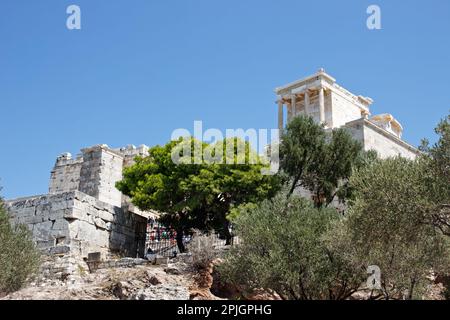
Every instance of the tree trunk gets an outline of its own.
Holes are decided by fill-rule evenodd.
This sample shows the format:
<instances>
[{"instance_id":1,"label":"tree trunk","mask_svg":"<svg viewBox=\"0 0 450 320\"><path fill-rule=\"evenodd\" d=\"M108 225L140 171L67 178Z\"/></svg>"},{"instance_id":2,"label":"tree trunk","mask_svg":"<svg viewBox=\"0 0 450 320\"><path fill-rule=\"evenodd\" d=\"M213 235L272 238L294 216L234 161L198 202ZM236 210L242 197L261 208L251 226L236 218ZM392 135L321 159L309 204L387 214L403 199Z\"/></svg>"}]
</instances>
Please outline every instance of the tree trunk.
<instances>
[{"instance_id":1,"label":"tree trunk","mask_svg":"<svg viewBox=\"0 0 450 320\"><path fill-rule=\"evenodd\" d=\"M184 253L186 250L183 242L183 238L184 230L181 228L179 228L175 231L177 232L176 239L178 248L180 253Z\"/></svg>"},{"instance_id":2,"label":"tree trunk","mask_svg":"<svg viewBox=\"0 0 450 320\"><path fill-rule=\"evenodd\" d=\"M410 289L408 290L408 294L406 298L408 300L412 300L413 298L413 293L415 286L416 281L413 278L411 281Z\"/></svg>"},{"instance_id":3,"label":"tree trunk","mask_svg":"<svg viewBox=\"0 0 450 320\"><path fill-rule=\"evenodd\" d=\"M232 236L229 230L230 222L226 219L225 218L224 227L224 235L226 239L226 241L225 245L231 245L232 237Z\"/></svg>"}]
</instances>

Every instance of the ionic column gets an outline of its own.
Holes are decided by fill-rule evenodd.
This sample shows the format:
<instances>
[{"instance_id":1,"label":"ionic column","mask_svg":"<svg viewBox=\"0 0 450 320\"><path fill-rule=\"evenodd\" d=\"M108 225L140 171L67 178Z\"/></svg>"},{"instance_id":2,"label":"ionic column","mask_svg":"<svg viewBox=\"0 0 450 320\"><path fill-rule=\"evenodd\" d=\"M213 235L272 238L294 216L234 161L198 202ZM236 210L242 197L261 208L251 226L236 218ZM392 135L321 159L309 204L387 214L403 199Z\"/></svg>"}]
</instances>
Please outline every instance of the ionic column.
<instances>
[{"instance_id":1,"label":"ionic column","mask_svg":"<svg viewBox=\"0 0 450 320\"><path fill-rule=\"evenodd\" d=\"M294 117L297 115L296 102L296 96L294 93L291 98L291 101L292 113Z\"/></svg>"},{"instance_id":2,"label":"ionic column","mask_svg":"<svg viewBox=\"0 0 450 320\"><path fill-rule=\"evenodd\" d=\"M284 115L283 112L283 104L282 100L279 100L278 103L278 128L280 131L283 130L284 125L283 122Z\"/></svg>"},{"instance_id":3,"label":"ionic column","mask_svg":"<svg viewBox=\"0 0 450 320\"><path fill-rule=\"evenodd\" d=\"M325 88L321 87L319 89L319 107L320 119L320 123L324 123L325 121L325 110L324 93L324 89Z\"/></svg>"},{"instance_id":4,"label":"ionic column","mask_svg":"<svg viewBox=\"0 0 450 320\"><path fill-rule=\"evenodd\" d=\"M293 110L291 102L287 102L288 116L287 122L289 123L292 120L293 116Z\"/></svg>"},{"instance_id":5,"label":"ionic column","mask_svg":"<svg viewBox=\"0 0 450 320\"><path fill-rule=\"evenodd\" d=\"M309 115L309 109L310 99L308 89L306 89L305 94L304 100L305 110L305 114L308 115Z\"/></svg>"}]
</instances>

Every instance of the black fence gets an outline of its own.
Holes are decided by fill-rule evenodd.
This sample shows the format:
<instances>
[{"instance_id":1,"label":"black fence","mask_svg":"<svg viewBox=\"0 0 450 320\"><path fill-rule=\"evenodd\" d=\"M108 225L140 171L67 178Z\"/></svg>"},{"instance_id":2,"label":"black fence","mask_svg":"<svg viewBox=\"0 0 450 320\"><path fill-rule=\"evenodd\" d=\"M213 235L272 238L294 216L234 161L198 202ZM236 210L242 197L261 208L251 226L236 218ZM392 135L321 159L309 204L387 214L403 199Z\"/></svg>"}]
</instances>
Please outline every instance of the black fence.
<instances>
[{"instance_id":1,"label":"black fence","mask_svg":"<svg viewBox=\"0 0 450 320\"><path fill-rule=\"evenodd\" d=\"M172 257L176 256L179 252L179 248L178 248L176 239L174 238L168 238L170 239L151 240L147 241L146 246L146 252L148 252L150 248L151 249L151 253L159 255L165 257ZM186 238L187 239L183 239L183 242L186 246L190 241L190 239Z\"/></svg>"},{"instance_id":2,"label":"black fence","mask_svg":"<svg viewBox=\"0 0 450 320\"><path fill-rule=\"evenodd\" d=\"M159 239L153 235L153 231L147 234L146 248L145 252L160 255L158 256L168 257L170 258L175 256L180 253L175 236L165 237L159 237ZM218 234L213 234L212 239L213 243L211 244L216 248L226 247L226 240ZM194 236L183 236L183 243L185 247L190 244ZM237 237L234 237L231 241L231 245L239 243Z\"/></svg>"}]
</instances>

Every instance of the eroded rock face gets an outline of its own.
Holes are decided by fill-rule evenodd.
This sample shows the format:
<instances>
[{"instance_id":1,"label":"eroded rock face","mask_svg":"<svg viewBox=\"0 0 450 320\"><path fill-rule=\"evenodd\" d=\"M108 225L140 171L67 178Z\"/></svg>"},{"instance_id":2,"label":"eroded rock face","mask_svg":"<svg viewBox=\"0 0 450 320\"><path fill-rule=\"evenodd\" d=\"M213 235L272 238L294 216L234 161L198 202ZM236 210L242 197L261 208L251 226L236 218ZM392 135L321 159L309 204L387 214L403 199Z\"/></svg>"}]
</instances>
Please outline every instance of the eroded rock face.
<instances>
[{"instance_id":1,"label":"eroded rock face","mask_svg":"<svg viewBox=\"0 0 450 320\"><path fill-rule=\"evenodd\" d=\"M214 283L214 279L213 275L216 265L222 260L217 259L207 267L201 270L197 270L194 276L194 281L190 289L191 294L190 295L190 300L221 300L223 296L221 295L215 295L216 292L213 293L212 290Z\"/></svg>"},{"instance_id":2,"label":"eroded rock face","mask_svg":"<svg viewBox=\"0 0 450 320\"><path fill-rule=\"evenodd\" d=\"M9 300L127 300L185 300L189 299L189 288L192 283L192 278L189 273L185 273L178 275L173 275L167 274L164 270L164 266L156 266L148 264L123 267L118 267L99 269L94 273L90 273L86 270L80 270L78 277L71 280L48 280L33 283L23 289L2 298Z\"/></svg>"}]
</instances>

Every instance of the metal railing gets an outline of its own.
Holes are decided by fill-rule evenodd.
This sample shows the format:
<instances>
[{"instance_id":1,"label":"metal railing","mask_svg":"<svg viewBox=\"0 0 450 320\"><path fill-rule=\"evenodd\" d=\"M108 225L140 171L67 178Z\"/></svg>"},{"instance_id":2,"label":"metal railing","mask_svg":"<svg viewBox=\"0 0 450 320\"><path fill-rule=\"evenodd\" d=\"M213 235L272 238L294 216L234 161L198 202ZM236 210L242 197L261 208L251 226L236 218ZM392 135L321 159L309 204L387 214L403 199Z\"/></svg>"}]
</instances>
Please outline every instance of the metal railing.
<instances>
[{"instance_id":1,"label":"metal railing","mask_svg":"<svg viewBox=\"0 0 450 320\"><path fill-rule=\"evenodd\" d=\"M158 240L152 237L147 237L145 251L147 254L150 247L152 253L161 256L170 258L175 256L180 253L177 243L176 238L172 236L168 238L161 238ZM226 247L226 240L218 234L213 234L213 246L216 248L221 248ZM193 237L191 236L187 236L183 237L183 245L186 246L192 241ZM233 237L231 242L231 246L238 243L238 237Z\"/></svg>"}]
</instances>

